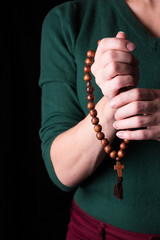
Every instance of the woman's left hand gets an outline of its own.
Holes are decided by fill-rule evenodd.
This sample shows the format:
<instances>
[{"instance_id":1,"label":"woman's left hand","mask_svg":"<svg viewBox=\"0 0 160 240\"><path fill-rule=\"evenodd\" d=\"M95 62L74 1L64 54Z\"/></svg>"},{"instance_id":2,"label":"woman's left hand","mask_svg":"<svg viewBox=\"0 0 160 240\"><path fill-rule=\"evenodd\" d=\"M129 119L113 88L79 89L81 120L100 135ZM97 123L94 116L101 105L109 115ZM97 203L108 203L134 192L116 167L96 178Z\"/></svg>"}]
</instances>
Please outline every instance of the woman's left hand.
<instances>
[{"instance_id":1,"label":"woman's left hand","mask_svg":"<svg viewBox=\"0 0 160 240\"><path fill-rule=\"evenodd\" d=\"M145 140L152 139L160 141L160 89L145 89L135 88L130 90L123 92L116 96L111 100L111 107L117 109L115 116L116 121L114 122L113 126L117 131L116 135L120 138L130 140Z\"/></svg>"}]
</instances>

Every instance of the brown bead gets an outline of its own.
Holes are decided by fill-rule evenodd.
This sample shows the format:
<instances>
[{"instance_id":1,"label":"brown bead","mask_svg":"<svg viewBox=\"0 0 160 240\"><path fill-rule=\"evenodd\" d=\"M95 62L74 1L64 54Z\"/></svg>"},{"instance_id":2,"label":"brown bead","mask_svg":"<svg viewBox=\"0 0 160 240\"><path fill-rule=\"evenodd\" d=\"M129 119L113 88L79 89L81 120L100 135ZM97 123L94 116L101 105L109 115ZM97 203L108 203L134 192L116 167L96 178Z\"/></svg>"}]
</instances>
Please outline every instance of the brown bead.
<instances>
[{"instance_id":1,"label":"brown bead","mask_svg":"<svg viewBox=\"0 0 160 240\"><path fill-rule=\"evenodd\" d=\"M88 94L87 99L89 102L93 102L95 100L95 96L92 94Z\"/></svg>"},{"instance_id":2,"label":"brown bead","mask_svg":"<svg viewBox=\"0 0 160 240\"><path fill-rule=\"evenodd\" d=\"M93 63L93 59L91 58L87 58L85 61L85 62L87 66L91 66Z\"/></svg>"},{"instance_id":3,"label":"brown bead","mask_svg":"<svg viewBox=\"0 0 160 240\"><path fill-rule=\"evenodd\" d=\"M90 102L87 104L87 108L90 110L95 108L95 103L94 102Z\"/></svg>"},{"instance_id":4,"label":"brown bead","mask_svg":"<svg viewBox=\"0 0 160 240\"><path fill-rule=\"evenodd\" d=\"M104 148L105 152L109 154L112 150L112 149L111 145L106 145Z\"/></svg>"},{"instance_id":5,"label":"brown bead","mask_svg":"<svg viewBox=\"0 0 160 240\"><path fill-rule=\"evenodd\" d=\"M97 43L97 45L99 45L101 41L100 39Z\"/></svg>"},{"instance_id":6,"label":"brown bead","mask_svg":"<svg viewBox=\"0 0 160 240\"><path fill-rule=\"evenodd\" d=\"M89 81L93 78L92 77L91 75L87 73L87 74L84 75L84 81L89 82L91 82Z\"/></svg>"},{"instance_id":7,"label":"brown bead","mask_svg":"<svg viewBox=\"0 0 160 240\"><path fill-rule=\"evenodd\" d=\"M104 133L102 132L98 132L96 135L96 136L98 140L102 140L104 137Z\"/></svg>"},{"instance_id":8,"label":"brown bead","mask_svg":"<svg viewBox=\"0 0 160 240\"><path fill-rule=\"evenodd\" d=\"M108 139L104 138L105 139L102 139L101 143L103 147L104 147L109 144L109 143Z\"/></svg>"},{"instance_id":9,"label":"brown bead","mask_svg":"<svg viewBox=\"0 0 160 240\"><path fill-rule=\"evenodd\" d=\"M95 117L97 116L97 110L95 109L91 109L89 113L90 113L90 116Z\"/></svg>"},{"instance_id":10,"label":"brown bead","mask_svg":"<svg viewBox=\"0 0 160 240\"><path fill-rule=\"evenodd\" d=\"M118 157L116 157L116 161L120 161L120 158Z\"/></svg>"},{"instance_id":11,"label":"brown bead","mask_svg":"<svg viewBox=\"0 0 160 240\"><path fill-rule=\"evenodd\" d=\"M85 66L84 68L84 72L88 74L92 71L91 70L90 66Z\"/></svg>"},{"instance_id":12,"label":"brown bead","mask_svg":"<svg viewBox=\"0 0 160 240\"><path fill-rule=\"evenodd\" d=\"M123 150L119 150L117 155L118 155L119 158L123 158L125 155L124 151Z\"/></svg>"},{"instance_id":13,"label":"brown bead","mask_svg":"<svg viewBox=\"0 0 160 240\"><path fill-rule=\"evenodd\" d=\"M127 144L129 144L130 141L126 139L124 139L124 142Z\"/></svg>"},{"instance_id":14,"label":"brown bead","mask_svg":"<svg viewBox=\"0 0 160 240\"><path fill-rule=\"evenodd\" d=\"M95 54L94 50L89 50L87 53L88 58L94 58Z\"/></svg>"},{"instance_id":15,"label":"brown bead","mask_svg":"<svg viewBox=\"0 0 160 240\"><path fill-rule=\"evenodd\" d=\"M91 119L91 123L94 125L97 125L99 122L99 118L98 117L94 117Z\"/></svg>"},{"instance_id":16,"label":"brown bead","mask_svg":"<svg viewBox=\"0 0 160 240\"><path fill-rule=\"evenodd\" d=\"M94 131L96 132L100 132L102 130L102 126L99 124L98 124L94 126Z\"/></svg>"},{"instance_id":17,"label":"brown bead","mask_svg":"<svg viewBox=\"0 0 160 240\"><path fill-rule=\"evenodd\" d=\"M111 158L114 159L117 157L117 152L115 150L111 152L110 155Z\"/></svg>"},{"instance_id":18,"label":"brown bead","mask_svg":"<svg viewBox=\"0 0 160 240\"><path fill-rule=\"evenodd\" d=\"M90 86L86 88L87 93L93 93L94 91L94 87L92 86Z\"/></svg>"},{"instance_id":19,"label":"brown bead","mask_svg":"<svg viewBox=\"0 0 160 240\"><path fill-rule=\"evenodd\" d=\"M122 142L120 145L120 149L123 150L125 150L127 148L127 144L124 143L126 142Z\"/></svg>"}]
</instances>

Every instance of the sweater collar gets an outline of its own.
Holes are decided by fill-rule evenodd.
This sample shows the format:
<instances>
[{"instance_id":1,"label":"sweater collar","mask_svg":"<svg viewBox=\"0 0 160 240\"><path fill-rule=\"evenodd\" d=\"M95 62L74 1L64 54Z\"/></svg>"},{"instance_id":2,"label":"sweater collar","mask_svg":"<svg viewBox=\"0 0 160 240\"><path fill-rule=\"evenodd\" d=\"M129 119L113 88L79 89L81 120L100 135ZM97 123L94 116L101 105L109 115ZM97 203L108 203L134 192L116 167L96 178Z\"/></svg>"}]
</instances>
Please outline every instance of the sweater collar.
<instances>
[{"instance_id":1,"label":"sweater collar","mask_svg":"<svg viewBox=\"0 0 160 240\"><path fill-rule=\"evenodd\" d=\"M160 48L160 38L157 38L151 35L147 30L138 20L129 7L125 1L126 0L113 0L114 5L118 12L126 23L127 24L128 24L134 33L140 38L149 46L155 49Z\"/></svg>"}]
</instances>

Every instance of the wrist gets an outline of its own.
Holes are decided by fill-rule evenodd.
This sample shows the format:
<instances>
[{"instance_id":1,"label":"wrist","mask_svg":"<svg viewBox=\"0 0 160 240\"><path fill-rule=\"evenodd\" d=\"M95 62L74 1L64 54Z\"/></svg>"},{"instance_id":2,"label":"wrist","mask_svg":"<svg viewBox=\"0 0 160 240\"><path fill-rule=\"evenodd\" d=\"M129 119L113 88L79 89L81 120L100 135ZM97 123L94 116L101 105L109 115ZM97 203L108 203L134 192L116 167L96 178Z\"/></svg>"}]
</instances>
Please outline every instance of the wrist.
<instances>
[{"instance_id":1,"label":"wrist","mask_svg":"<svg viewBox=\"0 0 160 240\"><path fill-rule=\"evenodd\" d=\"M102 97L100 101L97 103L95 108L97 109L98 115L97 115L100 121L101 127L102 125L102 130L106 136L106 137L112 141L116 133L116 131L113 127L113 123L115 122L115 117L116 109L112 109L110 106L109 101L106 97Z\"/></svg>"}]
</instances>

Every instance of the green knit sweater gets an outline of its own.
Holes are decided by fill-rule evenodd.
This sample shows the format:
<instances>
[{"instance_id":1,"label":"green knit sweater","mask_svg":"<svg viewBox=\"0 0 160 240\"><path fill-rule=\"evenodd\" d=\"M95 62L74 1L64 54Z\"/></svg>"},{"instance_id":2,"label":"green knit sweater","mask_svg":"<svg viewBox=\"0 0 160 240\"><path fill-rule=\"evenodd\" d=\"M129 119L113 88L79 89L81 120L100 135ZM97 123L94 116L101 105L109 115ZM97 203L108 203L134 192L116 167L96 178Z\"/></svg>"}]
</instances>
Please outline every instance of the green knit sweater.
<instances>
[{"instance_id":1,"label":"green knit sweater","mask_svg":"<svg viewBox=\"0 0 160 240\"><path fill-rule=\"evenodd\" d=\"M42 141L42 152L46 167L50 177L54 183L64 191L69 191L76 188L74 198L77 203L85 212L98 219L125 230L136 232L147 233L160 234L160 142L154 140L142 141L132 141L128 148L126 156L123 161L125 168L123 172L124 179L123 183L124 193L124 199L120 200L116 199L113 194L113 190L117 175L117 172L113 170L114 161L107 156L94 174L78 186L70 187L64 186L58 179L55 174L51 161L49 152L51 144L57 135L74 126L88 114L86 95L86 85L83 80L84 73L83 70L86 53L89 49L96 49L98 40L107 37L115 37L118 31L122 31L126 33L127 39L135 43L136 47L133 53L140 62L140 76L139 87L146 88L160 88L160 40L151 36L138 21L126 4L124 0L75 0L77 1L67 2L51 10L44 19L42 30L41 55L41 71L39 84L42 89L42 125L40 131L40 137ZM102 95L101 91L95 83L93 78L93 84L95 88L95 97L97 102L101 99ZM115 146L120 144L117 138L114 141Z\"/></svg>"}]
</instances>

